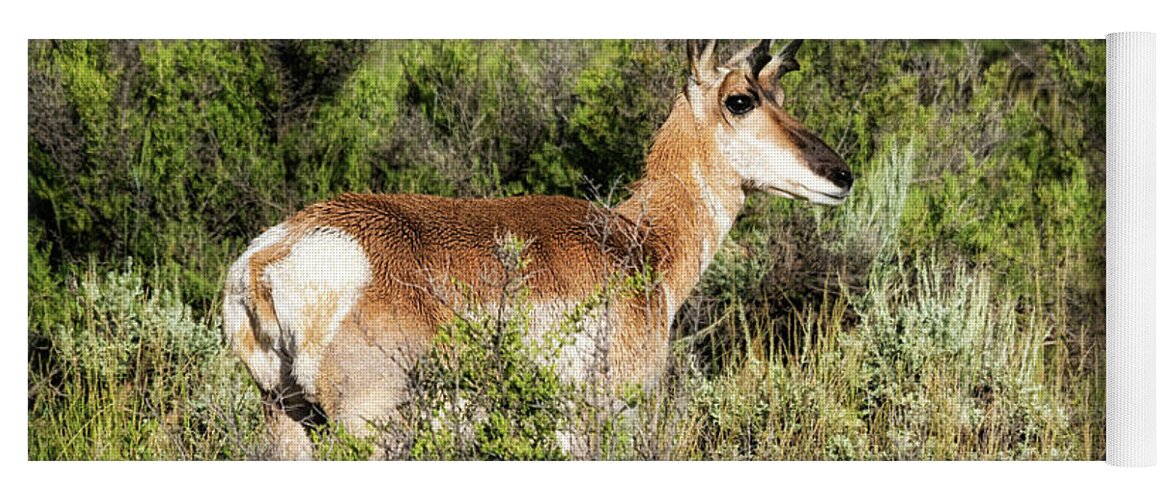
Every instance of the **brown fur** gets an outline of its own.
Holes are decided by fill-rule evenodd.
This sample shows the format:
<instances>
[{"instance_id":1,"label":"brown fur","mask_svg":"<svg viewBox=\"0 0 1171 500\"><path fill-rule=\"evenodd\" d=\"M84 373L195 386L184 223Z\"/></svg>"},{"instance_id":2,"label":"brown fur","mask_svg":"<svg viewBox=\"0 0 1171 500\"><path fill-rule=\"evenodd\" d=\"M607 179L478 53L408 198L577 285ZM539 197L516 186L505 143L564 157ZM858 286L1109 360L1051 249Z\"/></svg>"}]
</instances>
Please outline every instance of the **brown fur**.
<instances>
[{"instance_id":1,"label":"brown fur","mask_svg":"<svg viewBox=\"0 0 1171 500\"><path fill-rule=\"evenodd\" d=\"M530 196L500 199L455 199L424 195L376 195L345 194L333 200L311 206L289 220L295 226L337 228L355 237L366 251L372 268L373 280L368 289L371 301L390 304L396 309L436 320L439 313L431 302L430 278L450 277L465 283L478 283L485 272L503 272L495 255L500 237L508 233L528 243L527 257L532 271L528 282L538 301L547 296L586 295L624 251L626 235L637 232L630 221L618 214L609 214L614 237L604 242L592 221L606 219L607 211L583 200L554 196ZM648 250L652 260L664 251L651 241Z\"/></svg>"},{"instance_id":2,"label":"brown fur","mask_svg":"<svg viewBox=\"0 0 1171 500\"><path fill-rule=\"evenodd\" d=\"M470 285L478 302L496 300L485 284L506 271L497 256L502 235L510 235L526 242L527 280L531 302L576 303L597 292L609 279L648 267L659 280L645 293L622 296L613 306L609 370L616 388L631 382L652 386L665 371L671 315L694 287L744 201L745 191L755 187L733 169L716 148L715 126L742 118L729 116L722 102L730 93L757 95L761 112L744 119L762 139L803 153L812 171L828 179L846 167L832 151L780 108L780 90L754 77L767 62L767 54L745 52L750 69L736 68L723 77L710 65L711 49L694 47L692 67L699 80L675 100L671 114L655 136L644 177L633 186L631 198L613 209L562 196L529 196L500 199L455 199L424 195L345 194L302 210L285 221L286 237L254 253L247 263L249 273L248 302L253 323L275 324L276 313L264 274L271 265L288 257L298 239L319 230L339 231L355 239L370 264L370 280L328 343L323 329L336 309L337 297L330 297L303 314L315 315L298 353L282 353L282 385L297 384L289 374L290 355L323 354L316 375L316 393L304 395L330 417L340 419L351 430L362 434L366 420L387 418L406 395L405 371L429 348L438 325L450 320L459 299L444 292L453 282ZM276 413L269 425L282 430L282 446L300 455L306 443L288 441L289 422ZM254 349L273 349L241 338L232 343L244 358ZM258 332L232 332L247 337Z\"/></svg>"},{"instance_id":3,"label":"brown fur","mask_svg":"<svg viewBox=\"0 0 1171 500\"><path fill-rule=\"evenodd\" d=\"M432 338L435 326L451 319L452 297L444 295L443 285L452 281L472 285L479 302L494 300L485 285L505 271L496 254L500 236L508 233L526 242L527 278L531 301L582 301L616 273L637 271L632 265L643 261L660 270L673 256L658 233L636 225L629 218L581 200L552 196L533 196L488 200L454 199L421 195L348 195L307 208L289 221L297 226L338 228L355 237L369 257L373 278L348 321L367 335L366 344L399 346L408 337ZM643 374L646 346L640 334L620 334L613 361L616 372ZM623 315L642 315L647 297L638 294L629 306L620 309ZM663 346L651 347L651 352L665 349L665 335L661 335ZM332 369L328 353L324 369ZM398 339L379 338L389 333ZM339 402L322 402L339 407Z\"/></svg>"},{"instance_id":4,"label":"brown fur","mask_svg":"<svg viewBox=\"0 0 1171 500\"><path fill-rule=\"evenodd\" d=\"M282 260L288 256L292 245L286 241L281 243L262 249L252 256L248 264L249 268L250 285L249 290L251 292L250 301L253 307L253 311L260 321L266 323L275 323L276 315L272 302L271 289L263 279L263 274L269 265Z\"/></svg>"}]
</instances>

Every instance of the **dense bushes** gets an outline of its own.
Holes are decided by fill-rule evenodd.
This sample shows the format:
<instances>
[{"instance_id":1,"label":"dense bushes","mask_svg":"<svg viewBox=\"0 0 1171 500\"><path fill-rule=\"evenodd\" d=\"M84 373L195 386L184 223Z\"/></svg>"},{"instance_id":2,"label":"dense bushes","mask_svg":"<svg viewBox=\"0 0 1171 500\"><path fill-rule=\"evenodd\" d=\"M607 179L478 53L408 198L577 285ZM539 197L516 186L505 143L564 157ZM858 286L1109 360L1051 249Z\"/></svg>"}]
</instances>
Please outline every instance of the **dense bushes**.
<instances>
[{"instance_id":1,"label":"dense bushes","mask_svg":"<svg viewBox=\"0 0 1171 500\"><path fill-rule=\"evenodd\" d=\"M72 41L29 42L29 457L234 457L254 455L255 411L245 377L214 339L219 288L227 265L251 237L304 205L346 191L491 196L540 192L601 197L639 175L646 150L685 76L681 43L653 41ZM798 56L802 70L785 77L786 108L837 150L858 173L857 193L845 207L829 209L760 196L751 197L727 244L678 319L676 377L671 401L644 401L657 430L633 429L620 450L656 457L1102 457L1103 448L1105 49L1103 41L846 41L808 41ZM698 433L668 448L660 426L681 420ZM910 381L883 363L914 363L932 375ZM963 376L966 385L940 393L939 380ZM947 332L974 321L980 324L960 339ZM167 374L199 372L191 381L167 381ZM178 404L200 393L204 406Z\"/></svg>"}]
</instances>

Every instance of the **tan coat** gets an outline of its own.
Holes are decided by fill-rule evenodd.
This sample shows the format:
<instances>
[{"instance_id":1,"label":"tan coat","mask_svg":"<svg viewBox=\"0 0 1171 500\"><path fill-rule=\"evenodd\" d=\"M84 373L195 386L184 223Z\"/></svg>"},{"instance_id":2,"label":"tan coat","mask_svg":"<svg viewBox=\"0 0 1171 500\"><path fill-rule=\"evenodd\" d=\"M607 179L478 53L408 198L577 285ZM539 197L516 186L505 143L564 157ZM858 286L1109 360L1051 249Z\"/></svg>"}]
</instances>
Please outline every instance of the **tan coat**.
<instances>
[{"instance_id":1,"label":"tan coat","mask_svg":"<svg viewBox=\"0 0 1171 500\"><path fill-rule=\"evenodd\" d=\"M501 199L455 199L422 195L349 194L310 206L258 237L230 269L225 289L224 332L267 396L270 425L282 457L305 457L311 449L300 425L305 419L337 419L353 430L386 417L406 398L406 370L430 347L437 326L449 320L463 298L448 291L451 283L471 284L477 302L491 302L490 278L505 272L497 255L503 234L524 240L535 336L557 323L564 313L617 276L649 270L656 280L645 293L623 295L605 312L592 320L557 362L562 375L581 380L596 368L600 342L607 345L605 362L614 384L654 385L666 369L669 330L681 302L688 296L727 235L749 189L836 204L849 193L851 178L841 158L779 107L784 97L771 79L759 80L763 74L778 76L783 69L768 64L766 43L764 58L715 69L708 52L692 52L693 80L677 98L648 155L647 170L628 200L611 210L588 201L557 196L529 196ZM315 403L325 415L312 414Z\"/></svg>"}]
</instances>

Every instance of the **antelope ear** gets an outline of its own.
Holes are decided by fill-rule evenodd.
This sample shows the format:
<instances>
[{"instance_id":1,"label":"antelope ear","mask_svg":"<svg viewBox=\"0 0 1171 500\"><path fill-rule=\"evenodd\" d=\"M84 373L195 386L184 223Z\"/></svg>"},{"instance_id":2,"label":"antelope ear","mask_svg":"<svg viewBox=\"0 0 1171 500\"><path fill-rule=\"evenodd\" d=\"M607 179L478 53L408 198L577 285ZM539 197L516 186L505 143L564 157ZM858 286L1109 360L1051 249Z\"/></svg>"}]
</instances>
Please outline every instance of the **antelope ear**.
<instances>
[{"instance_id":1,"label":"antelope ear","mask_svg":"<svg viewBox=\"0 0 1171 500\"><path fill-rule=\"evenodd\" d=\"M773 85L780 77L789 72L799 70L800 66L795 57L797 51L803 43L803 40L797 39L786 44L776 56L764 66L758 75L758 80L767 85Z\"/></svg>"},{"instance_id":2,"label":"antelope ear","mask_svg":"<svg viewBox=\"0 0 1171 500\"><path fill-rule=\"evenodd\" d=\"M687 46L688 56L692 79L700 83L708 83L716 81L719 77L719 73L716 69L714 58L715 40L704 41L701 48L700 41L693 40L689 40Z\"/></svg>"}]
</instances>

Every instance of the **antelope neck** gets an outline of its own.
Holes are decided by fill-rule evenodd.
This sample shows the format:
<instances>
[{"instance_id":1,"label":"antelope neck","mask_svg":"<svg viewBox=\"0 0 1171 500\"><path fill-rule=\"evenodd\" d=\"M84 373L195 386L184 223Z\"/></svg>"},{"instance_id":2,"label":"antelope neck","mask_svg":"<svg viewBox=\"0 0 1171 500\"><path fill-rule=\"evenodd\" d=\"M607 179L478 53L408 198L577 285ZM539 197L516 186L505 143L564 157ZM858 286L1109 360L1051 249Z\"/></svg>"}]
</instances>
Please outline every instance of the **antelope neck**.
<instances>
[{"instance_id":1,"label":"antelope neck","mask_svg":"<svg viewBox=\"0 0 1171 500\"><path fill-rule=\"evenodd\" d=\"M723 242L743 205L745 197L740 178L717 150L712 132L698 124L686 99L681 96L676 100L671 114L658 132L648 155L645 176L634 185L631 198L618 206L617 210L629 219L642 221L654 238L663 243L666 253L656 264L656 271L673 293L682 298L689 294Z\"/></svg>"}]
</instances>

